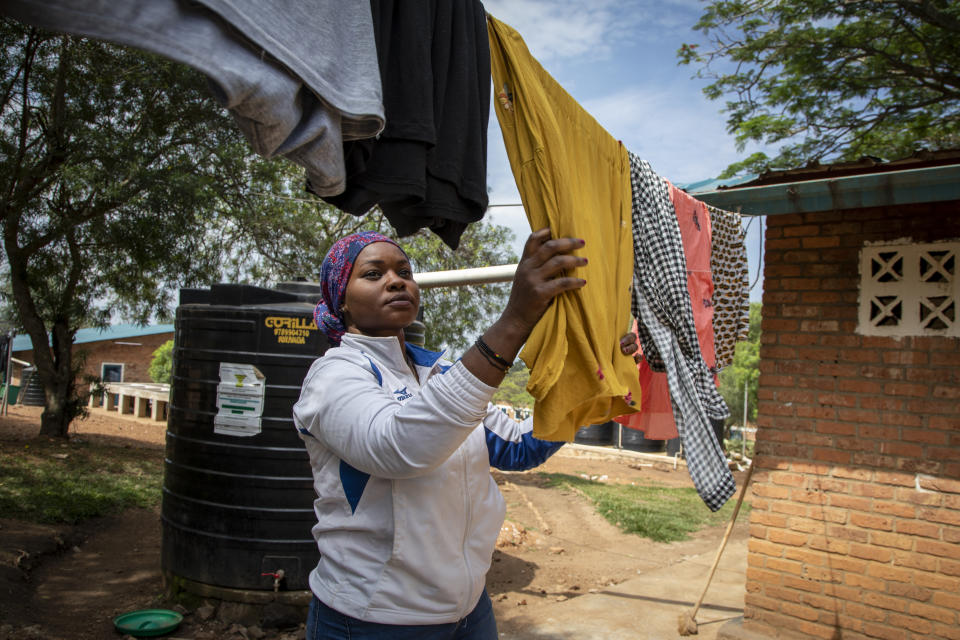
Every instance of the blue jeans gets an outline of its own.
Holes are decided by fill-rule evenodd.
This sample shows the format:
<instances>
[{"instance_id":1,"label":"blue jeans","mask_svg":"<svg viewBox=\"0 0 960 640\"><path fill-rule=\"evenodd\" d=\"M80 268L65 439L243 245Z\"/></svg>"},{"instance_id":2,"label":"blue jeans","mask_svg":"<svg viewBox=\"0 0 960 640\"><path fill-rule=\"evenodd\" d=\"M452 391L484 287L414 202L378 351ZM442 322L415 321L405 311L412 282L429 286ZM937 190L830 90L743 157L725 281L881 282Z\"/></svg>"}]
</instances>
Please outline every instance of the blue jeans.
<instances>
[{"instance_id":1,"label":"blue jeans","mask_svg":"<svg viewBox=\"0 0 960 640\"><path fill-rule=\"evenodd\" d=\"M477 605L472 612L458 622L432 625L399 625L381 624L361 621L331 609L314 596L310 604L306 627L306 640L497 640L498 634L491 601L485 589Z\"/></svg>"}]
</instances>

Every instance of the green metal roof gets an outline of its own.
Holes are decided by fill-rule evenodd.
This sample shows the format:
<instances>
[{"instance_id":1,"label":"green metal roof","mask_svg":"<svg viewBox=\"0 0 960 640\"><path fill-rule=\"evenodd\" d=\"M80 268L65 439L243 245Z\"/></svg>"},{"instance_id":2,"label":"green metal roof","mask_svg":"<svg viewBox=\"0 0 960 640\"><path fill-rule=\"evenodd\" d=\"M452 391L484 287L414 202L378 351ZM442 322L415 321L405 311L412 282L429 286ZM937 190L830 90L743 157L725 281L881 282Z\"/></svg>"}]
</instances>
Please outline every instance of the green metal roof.
<instances>
[{"instance_id":1,"label":"green metal roof","mask_svg":"<svg viewBox=\"0 0 960 640\"><path fill-rule=\"evenodd\" d=\"M74 340L74 344L104 341L113 341L163 333L174 333L174 324L162 324L143 326L132 324L117 324L102 328L87 328L78 330ZM17 335L13 341L12 352L31 350L32 346L28 335Z\"/></svg>"},{"instance_id":2,"label":"green metal roof","mask_svg":"<svg viewBox=\"0 0 960 640\"><path fill-rule=\"evenodd\" d=\"M960 164L947 165L826 178L792 181L756 186L743 185L725 189L717 189L708 184L695 183L688 192L698 199L724 210L737 211L744 215L773 215L898 205L955 200L960 200Z\"/></svg>"}]
</instances>

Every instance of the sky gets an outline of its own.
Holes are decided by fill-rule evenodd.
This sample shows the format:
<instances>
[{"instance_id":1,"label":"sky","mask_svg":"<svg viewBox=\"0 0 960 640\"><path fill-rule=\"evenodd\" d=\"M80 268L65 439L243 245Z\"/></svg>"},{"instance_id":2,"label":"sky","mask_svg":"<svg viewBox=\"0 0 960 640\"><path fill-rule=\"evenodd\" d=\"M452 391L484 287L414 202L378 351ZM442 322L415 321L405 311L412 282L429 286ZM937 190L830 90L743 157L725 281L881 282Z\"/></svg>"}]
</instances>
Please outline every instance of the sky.
<instances>
[{"instance_id":1,"label":"sky","mask_svg":"<svg viewBox=\"0 0 960 640\"><path fill-rule=\"evenodd\" d=\"M557 81L615 138L622 141L629 150L649 162L656 172L676 185L716 177L729 165L761 148L752 145L738 152L733 135L727 134L722 100L710 101L701 93L708 80L694 78L695 66L677 66L676 50L684 43L707 44L703 35L692 29L706 4L699 0L484 0L486 11L519 32L532 54ZM511 228L516 236L514 251L519 255L530 228L520 205L520 201L495 115L491 113L488 134L488 182L491 208L485 220ZM763 219L755 219L750 225L747 240L751 284L758 276ZM751 300L760 301L762 281L751 290Z\"/></svg>"}]
</instances>

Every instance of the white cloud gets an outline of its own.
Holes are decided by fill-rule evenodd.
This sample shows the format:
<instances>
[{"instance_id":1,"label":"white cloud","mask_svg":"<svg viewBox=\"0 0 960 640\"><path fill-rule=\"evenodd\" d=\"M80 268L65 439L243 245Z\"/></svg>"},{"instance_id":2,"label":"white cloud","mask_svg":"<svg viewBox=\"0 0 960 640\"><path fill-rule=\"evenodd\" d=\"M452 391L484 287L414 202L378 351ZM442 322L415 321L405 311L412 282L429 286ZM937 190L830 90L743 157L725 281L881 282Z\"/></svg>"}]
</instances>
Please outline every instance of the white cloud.
<instances>
[{"instance_id":1,"label":"white cloud","mask_svg":"<svg viewBox=\"0 0 960 640\"><path fill-rule=\"evenodd\" d=\"M618 46L633 39L675 39L689 31L699 14L699 0L666 0L657 3L641 0L591 0L587 2L580 0L487 0L484 4L489 13L518 31L534 56L544 63L565 59L603 60L612 57Z\"/></svg>"},{"instance_id":2,"label":"white cloud","mask_svg":"<svg viewBox=\"0 0 960 640\"><path fill-rule=\"evenodd\" d=\"M718 112L718 104L709 101L687 85L658 87L630 87L617 92L584 101L583 106L612 135L623 142L631 151L649 161L656 171L671 181L688 182L714 177L728 165L738 159L733 138L726 133L724 116Z\"/></svg>"}]
</instances>

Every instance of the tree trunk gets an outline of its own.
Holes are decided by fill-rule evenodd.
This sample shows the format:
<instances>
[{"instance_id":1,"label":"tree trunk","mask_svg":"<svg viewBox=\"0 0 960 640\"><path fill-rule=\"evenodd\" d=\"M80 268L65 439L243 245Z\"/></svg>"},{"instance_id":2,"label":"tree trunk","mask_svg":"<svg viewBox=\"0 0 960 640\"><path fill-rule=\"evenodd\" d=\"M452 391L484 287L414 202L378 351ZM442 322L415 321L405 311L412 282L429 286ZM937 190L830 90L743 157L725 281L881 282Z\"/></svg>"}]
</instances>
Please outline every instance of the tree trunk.
<instances>
[{"instance_id":1,"label":"tree trunk","mask_svg":"<svg viewBox=\"0 0 960 640\"><path fill-rule=\"evenodd\" d=\"M68 400L63 385L55 385L52 389L45 386L46 401L44 410L41 415L41 426L40 435L51 437L67 437L69 425L71 421L70 412L66 410Z\"/></svg>"},{"instance_id":2,"label":"tree trunk","mask_svg":"<svg viewBox=\"0 0 960 640\"><path fill-rule=\"evenodd\" d=\"M72 347L74 332L70 330L65 319L54 322L51 333L52 368L44 371L47 367L38 364L38 372L43 383L45 394L45 409L41 416L41 435L57 437L67 437L70 422L77 414L76 407L78 399L74 397L76 383L73 368Z\"/></svg>"},{"instance_id":3,"label":"tree trunk","mask_svg":"<svg viewBox=\"0 0 960 640\"><path fill-rule=\"evenodd\" d=\"M61 438L66 438L70 423L75 416L75 412L71 410L73 388L75 383L72 374L72 359L68 348L65 363L61 354L57 354L55 349L54 371L44 372L42 367L38 367L37 371L43 384L44 404L43 412L40 416L40 435Z\"/></svg>"}]
</instances>

